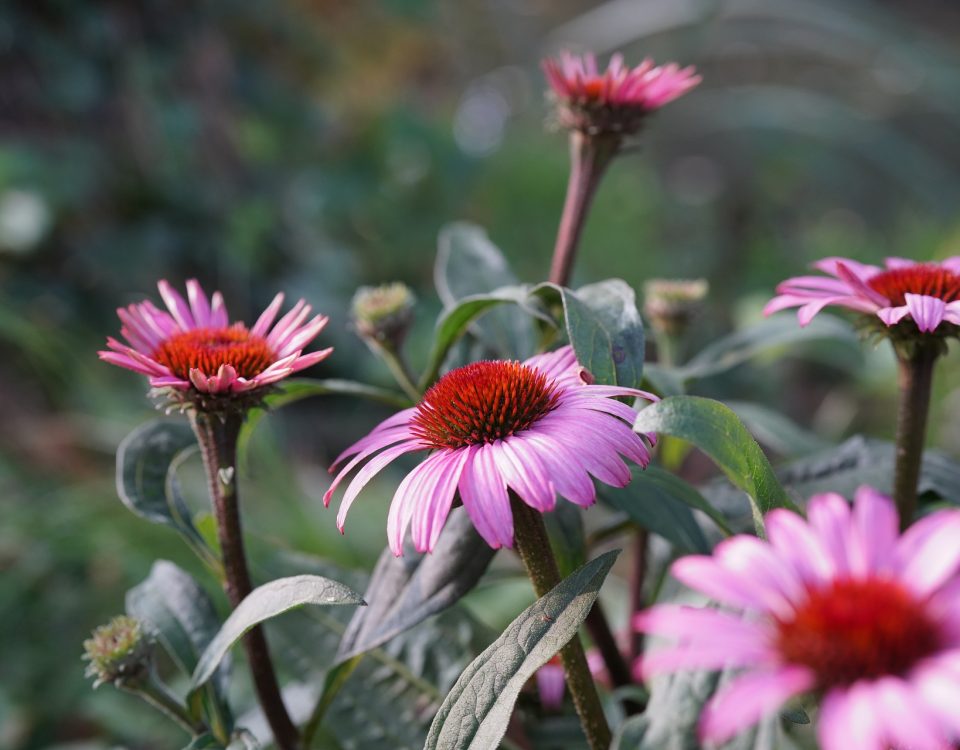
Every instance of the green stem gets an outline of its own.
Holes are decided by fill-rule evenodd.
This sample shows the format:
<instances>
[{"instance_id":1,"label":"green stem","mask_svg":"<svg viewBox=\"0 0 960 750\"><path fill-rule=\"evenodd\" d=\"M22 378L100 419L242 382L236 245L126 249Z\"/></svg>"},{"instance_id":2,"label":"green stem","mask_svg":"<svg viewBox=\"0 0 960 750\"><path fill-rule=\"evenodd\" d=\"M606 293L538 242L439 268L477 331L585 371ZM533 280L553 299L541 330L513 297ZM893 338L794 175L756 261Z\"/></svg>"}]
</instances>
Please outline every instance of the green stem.
<instances>
[{"instance_id":1,"label":"green stem","mask_svg":"<svg viewBox=\"0 0 960 750\"><path fill-rule=\"evenodd\" d=\"M172 719L193 736L200 734L207 729L202 723L194 721L183 704L157 677L152 670L145 680L139 680L135 683L128 684L118 683L118 687L139 697Z\"/></svg>"},{"instance_id":2,"label":"green stem","mask_svg":"<svg viewBox=\"0 0 960 750\"><path fill-rule=\"evenodd\" d=\"M387 365L396 382L410 399L415 403L421 400L422 394L416 385L402 356L391 344L381 342L371 338L367 342L370 347Z\"/></svg>"},{"instance_id":3,"label":"green stem","mask_svg":"<svg viewBox=\"0 0 960 750\"><path fill-rule=\"evenodd\" d=\"M913 521L917 508L917 495L931 394L934 366L940 350L932 345L918 345L910 355L898 357L900 398L897 421L893 493L903 530Z\"/></svg>"},{"instance_id":4,"label":"green stem","mask_svg":"<svg viewBox=\"0 0 960 750\"><path fill-rule=\"evenodd\" d=\"M592 200L603 173L619 149L621 140L620 136L615 134L599 135L588 135L575 130L570 135L571 165L566 196L552 259L549 281L562 286L568 286L572 273L579 241Z\"/></svg>"},{"instance_id":5,"label":"green stem","mask_svg":"<svg viewBox=\"0 0 960 750\"><path fill-rule=\"evenodd\" d=\"M587 739L590 750L608 750L612 738L579 636L575 636L559 651L569 689ZM513 496L511 500L514 522L514 538L516 550L526 569L538 597L542 597L558 584L561 580L557 564L550 547L548 535L541 514Z\"/></svg>"},{"instance_id":6,"label":"green stem","mask_svg":"<svg viewBox=\"0 0 960 750\"><path fill-rule=\"evenodd\" d=\"M252 590L243 542L236 477L237 443L243 420L242 413L215 414L191 411L191 423L199 443L206 471L225 571L225 588L232 607L236 608ZM296 750L299 746L299 734L285 707L263 630L259 625L249 631L243 641L257 697L280 750Z\"/></svg>"}]
</instances>

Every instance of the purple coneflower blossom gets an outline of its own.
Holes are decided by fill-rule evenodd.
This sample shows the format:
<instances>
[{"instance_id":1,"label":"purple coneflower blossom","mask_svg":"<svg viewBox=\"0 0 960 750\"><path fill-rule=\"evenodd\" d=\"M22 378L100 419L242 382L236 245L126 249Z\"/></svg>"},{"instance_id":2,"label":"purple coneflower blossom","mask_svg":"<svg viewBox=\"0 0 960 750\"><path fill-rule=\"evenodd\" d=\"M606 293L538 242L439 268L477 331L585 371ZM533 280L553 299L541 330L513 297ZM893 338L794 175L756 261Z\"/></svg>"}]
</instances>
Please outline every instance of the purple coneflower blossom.
<instances>
[{"instance_id":1,"label":"purple coneflower blossom","mask_svg":"<svg viewBox=\"0 0 960 750\"><path fill-rule=\"evenodd\" d=\"M539 668L535 675L537 689L541 705L545 711L556 712L562 708L565 689L565 673L559 655L555 655L552 659Z\"/></svg>"},{"instance_id":2,"label":"purple coneflower blossom","mask_svg":"<svg viewBox=\"0 0 960 750\"><path fill-rule=\"evenodd\" d=\"M636 412L613 397L624 396L656 400L655 396L633 388L587 384L569 345L553 353L538 355L522 363L514 361L481 361L449 372L427 391L420 403L389 418L338 457L330 471L345 462L323 498L326 505L343 479L362 462L366 463L347 488L336 520L341 533L350 505L374 475L403 454L419 451L432 452L401 481L390 507L387 532L391 551L400 556L406 529L411 526L414 545L419 552L433 550L457 492L478 532L493 548L512 547L514 529L508 489L538 511L552 511L558 493L578 505L590 506L596 497L591 475L610 485L625 486L632 477L620 454L645 467L650 458L646 440L653 441L653 435L640 436L630 429Z\"/></svg>"},{"instance_id":3,"label":"purple coneflower blossom","mask_svg":"<svg viewBox=\"0 0 960 750\"><path fill-rule=\"evenodd\" d=\"M187 281L187 301L162 279L157 286L169 311L161 310L148 300L117 311L122 324L121 333L126 343L108 337L109 351L98 352L102 360L147 375L153 387L220 395L247 392L274 383L327 357L331 348L303 355L302 350L320 333L328 319L318 314L308 321L311 309L302 299L273 326L285 295L279 293L250 329L240 322L230 324L222 295L216 291L209 300L196 279Z\"/></svg>"},{"instance_id":4,"label":"purple coneflower blossom","mask_svg":"<svg viewBox=\"0 0 960 750\"><path fill-rule=\"evenodd\" d=\"M777 286L778 295L767 304L764 311L766 315L791 307L799 307L798 318L801 325L805 325L826 306L836 305L878 317L888 327L896 325L905 319L911 319L921 333L934 332L943 322L960 325L960 256L955 256L938 263L922 263L900 258L887 258L883 268L841 258L826 258L812 265L832 277L805 276L788 279Z\"/></svg>"},{"instance_id":5,"label":"purple coneflower blossom","mask_svg":"<svg viewBox=\"0 0 960 750\"><path fill-rule=\"evenodd\" d=\"M718 609L662 605L636 615L635 624L640 630L678 639L678 644L643 656L641 670L644 675L687 669L742 668L744 672L710 701L700 720L701 738L719 743L761 719L798 694L812 692L821 700L816 732L822 750L886 750L891 747L938 750L955 744L960 735L960 607L960 510L941 510L921 519L899 537L897 512L891 500L866 486L858 489L853 508L839 495L828 493L811 498L807 520L787 510L774 510L765 517L769 542L740 535L719 544L713 555L680 558L671 568L678 579L721 604L747 611L745 616Z\"/></svg>"},{"instance_id":6,"label":"purple coneflower blossom","mask_svg":"<svg viewBox=\"0 0 960 750\"><path fill-rule=\"evenodd\" d=\"M557 57L544 60L542 66L553 95L561 106L560 120L564 126L587 131L619 131L632 132L638 129L644 116L681 96L701 82L693 67L681 68L673 63L657 67L649 58L633 69L624 65L622 54L613 55L606 70L600 72L594 54L577 56L565 51Z\"/></svg>"}]
</instances>

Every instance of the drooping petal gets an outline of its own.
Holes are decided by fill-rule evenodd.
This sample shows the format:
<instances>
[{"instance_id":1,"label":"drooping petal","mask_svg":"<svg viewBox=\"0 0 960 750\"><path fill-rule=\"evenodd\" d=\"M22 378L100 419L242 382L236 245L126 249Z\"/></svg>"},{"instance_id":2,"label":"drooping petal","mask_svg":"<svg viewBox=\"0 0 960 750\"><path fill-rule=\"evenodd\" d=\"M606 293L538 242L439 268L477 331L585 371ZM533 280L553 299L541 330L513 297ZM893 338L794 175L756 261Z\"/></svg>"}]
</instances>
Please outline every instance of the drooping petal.
<instances>
[{"instance_id":1,"label":"drooping petal","mask_svg":"<svg viewBox=\"0 0 960 750\"><path fill-rule=\"evenodd\" d=\"M513 517L505 482L501 474L497 469L490 445L474 446L468 457L461 476L459 487L464 506L478 532L492 548L513 547Z\"/></svg>"}]
</instances>

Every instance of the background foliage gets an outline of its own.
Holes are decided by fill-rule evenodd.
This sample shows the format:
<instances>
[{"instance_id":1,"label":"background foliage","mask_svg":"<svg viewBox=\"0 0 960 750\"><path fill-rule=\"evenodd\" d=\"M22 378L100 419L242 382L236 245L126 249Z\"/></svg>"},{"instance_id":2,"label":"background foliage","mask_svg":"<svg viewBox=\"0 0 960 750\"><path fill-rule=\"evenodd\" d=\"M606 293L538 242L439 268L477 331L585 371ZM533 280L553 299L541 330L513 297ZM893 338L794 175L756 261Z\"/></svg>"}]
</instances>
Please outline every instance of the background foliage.
<instances>
[{"instance_id":1,"label":"background foliage","mask_svg":"<svg viewBox=\"0 0 960 750\"><path fill-rule=\"evenodd\" d=\"M706 276L712 283L711 309L697 329L702 344L755 317L776 282L833 253L875 261L888 254L922 258L958 253L960 57L960 11L934 0L906 3L814 0L611 0L605 3L388 0L341 3L324 0L217 0L211 3L14 0L0 7L0 504L0 746L13 748L130 746L170 748L169 730L131 699L108 690L90 692L79 661L80 641L122 606L123 591L146 577L154 558L171 559L200 576L199 568L173 534L142 523L117 501L112 454L125 433L153 414L140 379L96 361L94 352L117 327L113 308L153 293L156 279L196 277L223 290L235 315L248 320L280 288L332 316L323 338L338 350L315 374L387 383L387 375L348 330L345 310L356 285L400 278L420 292L421 306L410 346L412 357L422 362L439 301L432 290L431 271L439 229L453 219L477 221L506 254L523 282L541 281L548 262L568 169L563 136L545 133L539 56L561 44L696 63L706 83L652 120L641 153L618 160L600 191L585 237L576 286L617 275L636 288L654 276ZM343 567L370 570L384 542L385 504L395 480L386 474L354 511L344 538L320 504L330 458L385 414L347 399L322 398L267 418L254 441L246 503L255 557L278 544L289 551L286 573L314 572L306 563L319 555ZM697 393L778 403L816 439L891 432L893 364L884 349L861 361L822 345L800 359L764 361L699 381ZM955 351L939 371L931 443L960 457L958 363ZM477 590L466 604L500 630L531 600L524 585ZM199 467L194 459L183 468L187 499L195 500ZM462 665L432 665L449 688Z\"/></svg>"}]
</instances>

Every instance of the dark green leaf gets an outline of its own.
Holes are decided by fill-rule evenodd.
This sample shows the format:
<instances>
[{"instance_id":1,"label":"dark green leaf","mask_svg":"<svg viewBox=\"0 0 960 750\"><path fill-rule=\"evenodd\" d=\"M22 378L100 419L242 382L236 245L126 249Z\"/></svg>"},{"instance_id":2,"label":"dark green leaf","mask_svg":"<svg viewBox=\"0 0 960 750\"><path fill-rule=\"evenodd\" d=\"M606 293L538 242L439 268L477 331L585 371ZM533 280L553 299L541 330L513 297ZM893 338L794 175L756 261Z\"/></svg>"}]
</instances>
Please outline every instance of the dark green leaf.
<instances>
[{"instance_id":1,"label":"dark green leaf","mask_svg":"<svg viewBox=\"0 0 960 750\"><path fill-rule=\"evenodd\" d=\"M600 588L618 553L613 550L584 565L523 612L463 673L444 701L433 722L424 750L495 750L504 734L517 697L526 681L574 636L595 601Z\"/></svg>"},{"instance_id":2,"label":"dark green leaf","mask_svg":"<svg viewBox=\"0 0 960 750\"><path fill-rule=\"evenodd\" d=\"M362 597L344 585L324 577L311 575L301 575L275 580L254 589L235 609L203 652L193 673L191 686L194 690L209 679L231 647L247 632L256 625L290 610L307 604L318 605L364 605Z\"/></svg>"},{"instance_id":3,"label":"dark green leaf","mask_svg":"<svg viewBox=\"0 0 960 750\"><path fill-rule=\"evenodd\" d=\"M827 441L798 425L782 414L760 404L751 402L725 401L726 405L736 413L760 443L784 456L791 457L804 455L825 449L829 445Z\"/></svg>"},{"instance_id":4,"label":"dark green leaf","mask_svg":"<svg viewBox=\"0 0 960 750\"><path fill-rule=\"evenodd\" d=\"M155 562L147 579L126 593L126 610L131 616L150 624L160 643L183 672L188 675L193 672L201 655L213 638L220 625L212 600L191 575L171 562L160 560ZM205 709L211 724L228 730L231 723L229 712L221 696L226 695L229 667L225 665L217 671L217 677L190 701L194 716L200 716L200 709Z\"/></svg>"},{"instance_id":5,"label":"dark green leaf","mask_svg":"<svg viewBox=\"0 0 960 750\"><path fill-rule=\"evenodd\" d=\"M767 458L734 412L719 402L705 398L689 396L676 396L667 398L641 410L635 423L636 431L664 433L690 442L714 460L733 484L749 495L758 532L762 533L762 515L776 507L796 508L777 479Z\"/></svg>"},{"instance_id":6,"label":"dark green leaf","mask_svg":"<svg viewBox=\"0 0 960 750\"><path fill-rule=\"evenodd\" d=\"M621 279L611 279L583 287L575 292L552 284L541 284L530 292L550 303L559 300L563 306L568 336L579 363L591 373L598 383L638 388L642 381L644 350L644 338L642 322L636 307L634 291Z\"/></svg>"},{"instance_id":7,"label":"dark green leaf","mask_svg":"<svg viewBox=\"0 0 960 750\"><path fill-rule=\"evenodd\" d=\"M634 469L632 482L623 489L602 485L598 492L600 498L608 505L625 514L636 524L662 536L684 553L709 553L710 546L688 505L677 497L675 488L665 477L673 476L665 472L659 473L656 478L648 476L644 470Z\"/></svg>"},{"instance_id":8,"label":"dark green leaf","mask_svg":"<svg viewBox=\"0 0 960 750\"><path fill-rule=\"evenodd\" d=\"M121 443L117 452L117 490L121 500L134 513L152 522L165 525L177 531L203 560L214 567L219 567L216 557L194 525L189 509L183 500L176 474L177 467L181 460L197 447L195 436L189 425L183 420L158 419L144 424L132 431Z\"/></svg>"},{"instance_id":9,"label":"dark green leaf","mask_svg":"<svg viewBox=\"0 0 960 750\"><path fill-rule=\"evenodd\" d=\"M699 352L682 367L677 369L677 373L683 380L691 380L721 373L747 361L766 351L775 350L785 350L800 343L817 340L837 340L848 344L859 352L861 348L859 338L849 324L839 318L821 313L805 327L800 327L794 314L788 313L767 318L748 328L735 332L716 341Z\"/></svg>"},{"instance_id":10,"label":"dark green leaf","mask_svg":"<svg viewBox=\"0 0 960 750\"><path fill-rule=\"evenodd\" d=\"M208 733L204 734L193 738L189 745L182 750L224 750L223 745L212 735Z\"/></svg>"},{"instance_id":11,"label":"dark green leaf","mask_svg":"<svg viewBox=\"0 0 960 750\"><path fill-rule=\"evenodd\" d=\"M462 510L455 510L450 516L433 552L426 555L420 555L408 550L398 559L387 549L382 553L365 594L369 606L355 613L340 644L336 661L343 661L378 646L456 602L478 582L494 556L494 551L476 532L467 514Z\"/></svg>"},{"instance_id":12,"label":"dark green leaf","mask_svg":"<svg viewBox=\"0 0 960 750\"><path fill-rule=\"evenodd\" d=\"M435 286L446 309L456 307L463 298L486 294L505 287L516 287L520 282L511 271L504 256L481 227L469 223L457 222L444 227L439 234L438 251L434 272ZM524 359L535 352L536 335L532 320L523 310L509 306L494 310L471 327L486 347L501 356Z\"/></svg>"}]
</instances>

